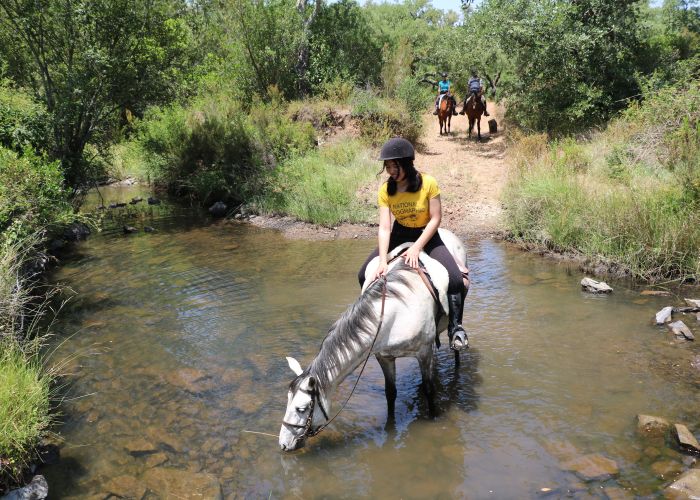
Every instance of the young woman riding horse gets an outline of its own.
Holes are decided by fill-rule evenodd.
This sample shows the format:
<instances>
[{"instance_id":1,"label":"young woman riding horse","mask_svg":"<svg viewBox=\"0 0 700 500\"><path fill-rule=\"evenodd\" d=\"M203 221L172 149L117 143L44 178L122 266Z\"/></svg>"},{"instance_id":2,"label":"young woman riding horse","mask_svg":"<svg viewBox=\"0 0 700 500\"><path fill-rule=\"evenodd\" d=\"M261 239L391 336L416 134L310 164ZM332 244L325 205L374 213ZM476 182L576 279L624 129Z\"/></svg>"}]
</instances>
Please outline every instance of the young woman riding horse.
<instances>
[{"instance_id":1,"label":"young woman riding horse","mask_svg":"<svg viewBox=\"0 0 700 500\"><path fill-rule=\"evenodd\" d=\"M366 268L370 261L378 255L381 259L373 280L385 274L388 267L387 256L390 251L403 243L409 242L413 243L404 254L404 259L414 269L418 267L418 256L422 250L443 265L449 274L448 297L449 310L448 319L448 333L451 348L456 351L468 347L467 335L461 324L466 289L461 270L441 239L437 231L441 221L441 208L440 191L436 181L432 176L418 172L414 167L415 151L413 145L404 138L392 138L381 149L380 157L389 176L388 180L380 187L378 195L379 213L378 246L369 256L360 270L358 277L361 287L364 283ZM396 219L392 227L391 223L391 215Z\"/></svg>"}]
</instances>

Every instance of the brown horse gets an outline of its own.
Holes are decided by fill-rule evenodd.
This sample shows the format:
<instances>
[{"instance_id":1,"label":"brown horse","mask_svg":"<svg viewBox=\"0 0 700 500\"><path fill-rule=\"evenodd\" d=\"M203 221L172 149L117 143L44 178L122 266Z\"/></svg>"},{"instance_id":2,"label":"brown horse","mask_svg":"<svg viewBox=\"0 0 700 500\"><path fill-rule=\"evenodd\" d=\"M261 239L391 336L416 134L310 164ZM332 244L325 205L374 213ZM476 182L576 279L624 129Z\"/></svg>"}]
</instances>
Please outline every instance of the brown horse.
<instances>
[{"instance_id":1,"label":"brown horse","mask_svg":"<svg viewBox=\"0 0 700 500\"><path fill-rule=\"evenodd\" d=\"M480 124L481 117L485 110L480 95L476 93L472 93L470 98L465 101L463 109L460 114L466 114L469 122L468 136L470 138L475 122L477 126L477 131L478 141L481 141Z\"/></svg>"},{"instance_id":2,"label":"brown horse","mask_svg":"<svg viewBox=\"0 0 700 500\"><path fill-rule=\"evenodd\" d=\"M443 95L439 103L438 116L440 127L440 135L443 135L443 126L445 130L445 134L449 135L450 131L451 120L452 112L452 103L450 97L447 95Z\"/></svg>"}]
</instances>

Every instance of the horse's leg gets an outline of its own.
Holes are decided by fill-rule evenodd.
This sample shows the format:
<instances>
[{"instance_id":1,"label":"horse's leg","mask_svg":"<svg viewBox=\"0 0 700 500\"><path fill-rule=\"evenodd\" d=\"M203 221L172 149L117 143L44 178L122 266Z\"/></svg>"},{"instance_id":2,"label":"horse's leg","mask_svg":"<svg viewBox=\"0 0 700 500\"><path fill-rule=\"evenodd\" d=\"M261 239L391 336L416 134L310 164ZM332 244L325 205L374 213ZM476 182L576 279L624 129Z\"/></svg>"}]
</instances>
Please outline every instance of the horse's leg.
<instances>
[{"instance_id":1,"label":"horse's leg","mask_svg":"<svg viewBox=\"0 0 700 500\"><path fill-rule=\"evenodd\" d=\"M480 128L480 124L481 116L479 116L476 121L477 121L477 135L479 143L481 141Z\"/></svg>"},{"instance_id":2,"label":"horse's leg","mask_svg":"<svg viewBox=\"0 0 700 500\"><path fill-rule=\"evenodd\" d=\"M434 377L435 372L434 367L434 356L431 343L428 348L419 354L418 359L422 376L422 386L426 396L430 415L432 417L436 417L435 397L436 391Z\"/></svg>"},{"instance_id":3,"label":"horse's leg","mask_svg":"<svg viewBox=\"0 0 700 500\"><path fill-rule=\"evenodd\" d=\"M396 375L395 358L381 356L377 353L376 357L382 369L385 379L385 392L388 409L388 422L394 422L395 407L395 403L397 395L396 382Z\"/></svg>"}]
</instances>

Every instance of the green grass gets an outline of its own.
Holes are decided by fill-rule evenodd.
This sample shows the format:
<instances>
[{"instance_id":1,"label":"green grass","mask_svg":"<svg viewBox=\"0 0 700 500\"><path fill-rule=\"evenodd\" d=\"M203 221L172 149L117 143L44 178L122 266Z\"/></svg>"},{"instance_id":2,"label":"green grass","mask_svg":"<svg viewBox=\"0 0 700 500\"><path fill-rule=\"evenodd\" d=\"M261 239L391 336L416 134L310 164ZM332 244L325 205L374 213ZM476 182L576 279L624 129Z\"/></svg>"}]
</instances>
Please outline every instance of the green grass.
<instances>
[{"instance_id":1,"label":"green grass","mask_svg":"<svg viewBox=\"0 0 700 500\"><path fill-rule=\"evenodd\" d=\"M43 433L47 430L51 422L49 412L50 406L49 402L51 377L44 370L36 355L25 352L18 342L8 337L0 339L0 486L9 479L16 478L32 456L35 447Z\"/></svg>"},{"instance_id":2,"label":"green grass","mask_svg":"<svg viewBox=\"0 0 700 500\"><path fill-rule=\"evenodd\" d=\"M371 219L374 212L373 208L360 203L356 193L358 188L372 180L378 170L376 162L370 160L364 147L358 141L345 141L289 160L280 165L269 178L265 192L256 197L253 205L263 214L273 214L290 215L304 221L330 226L345 222L365 222Z\"/></svg>"},{"instance_id":3,"label":"green grass","mask_svg":"<svg viewBox=\"0 0 700 500\"><path fill-rule=\"evenodd\" d=\"M27 280L23 270L28 262L32 258L41 239L41 234L37 233L10 244L0 246L0 493L20 477L22 471L33 457L36 444L51 424L50 407L50 386L52 377L42 364L39 352L41 341L39 322L48 302L38 303L31 294L31 284Z\"/></svg>"},{"instance_id":4,"label":"green grass","mask_svg":"<svg viewBox=\"0 0 700 500\"><path fill-rule=\"evenodd\" d=\"M521 137L509 151L514 169L504 196L508 226L515 238L559 251L574 251L647 281L698 279L700 273L700 91L692 86L653 97L642 106L633 108L603 131L584 141L569 139L548 143L545 136Z\"/></svg>"}]
</instances>

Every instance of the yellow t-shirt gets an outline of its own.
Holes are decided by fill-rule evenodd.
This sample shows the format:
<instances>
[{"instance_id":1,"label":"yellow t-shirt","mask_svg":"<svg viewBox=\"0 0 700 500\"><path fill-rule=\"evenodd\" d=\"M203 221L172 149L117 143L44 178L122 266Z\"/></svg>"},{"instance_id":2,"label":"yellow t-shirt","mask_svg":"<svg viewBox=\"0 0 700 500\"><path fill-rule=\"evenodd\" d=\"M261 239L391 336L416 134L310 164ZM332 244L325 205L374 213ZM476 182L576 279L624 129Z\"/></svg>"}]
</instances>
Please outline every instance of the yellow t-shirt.
<instances>
[{"instance_id":1,"label":"yellow t-shirt","mask_svg":"<svg viewBox=\"0 0 700 500\"><path fill-rule=\"evenodd\" d=\"M420 174L422 177L422 185L420 190L416 192L396 192L393 196L389 196L387 191L388 183L383 183L378 192L378 205L381 207L388 207L396 219L398 223L406 227L423 227L427 225L430 220L429 201L440 194L439 188L435 178L427 174Z\"/></svg>"}]
</instances>

